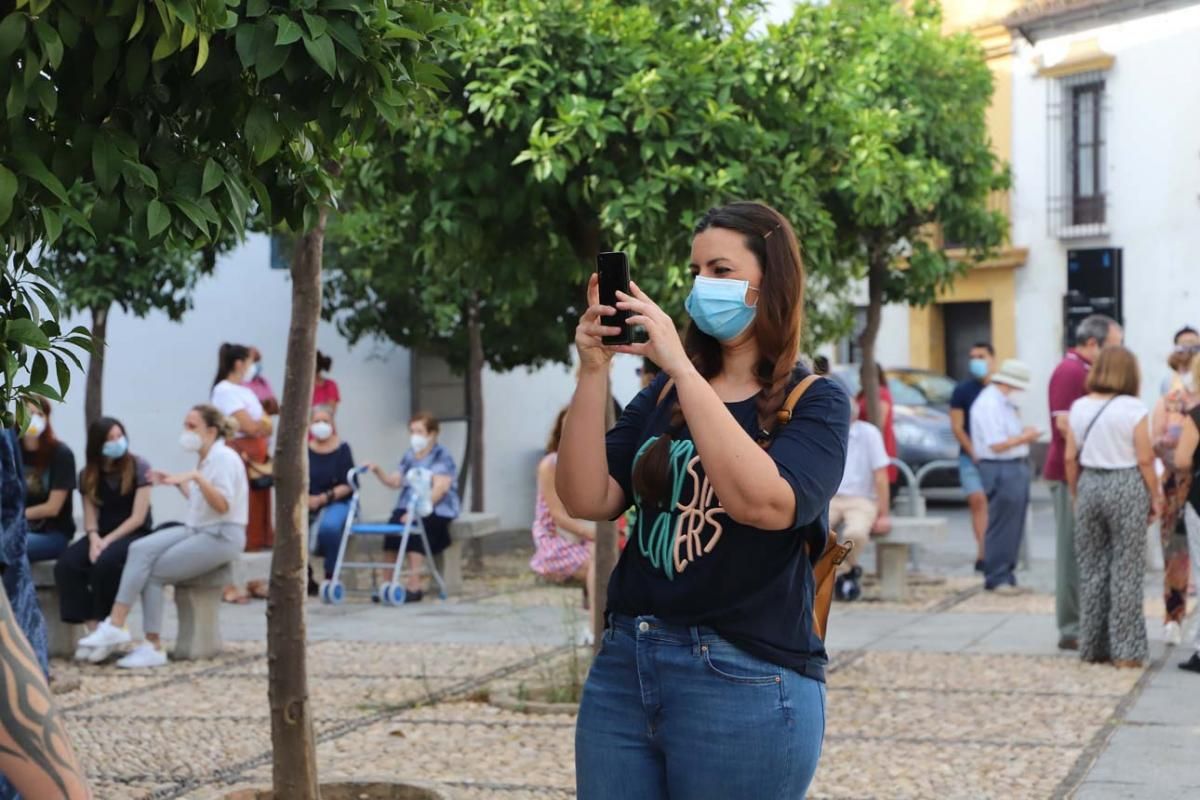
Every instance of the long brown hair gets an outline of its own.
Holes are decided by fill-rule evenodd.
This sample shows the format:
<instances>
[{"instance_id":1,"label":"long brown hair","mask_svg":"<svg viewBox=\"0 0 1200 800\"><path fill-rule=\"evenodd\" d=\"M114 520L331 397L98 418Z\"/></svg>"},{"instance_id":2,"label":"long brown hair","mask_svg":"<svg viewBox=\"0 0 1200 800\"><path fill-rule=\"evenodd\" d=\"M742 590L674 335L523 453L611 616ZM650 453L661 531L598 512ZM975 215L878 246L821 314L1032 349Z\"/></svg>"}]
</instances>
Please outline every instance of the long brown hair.
<instances>
[{"instance_id":1,"label":"long brown hair","mask_svg":"<svg viewBox=\"0 0 1200 800\"><path fill-rule=\"evenodd\" d=\"M566 416L568 411L568 407L564 407L558 414L547 443L545 452L548 454L556 453L560 446L561 438Z\"/></svg>"},{"instance_id":2,"label":"long brown hair","mask_svg":"<svg viewBox=\"0 0 1200 800\"><path fill-rule=\"evenodd\" d=\"M762 271L753 330L759 353L755 376L761 388L757 400L757 420L763 434L771 431L798 360L803 314L804 270L798 240L788 220L771 207L755 202L736 202L709 210L696 224L693 234L697 235L711 228L720 228L741 233L747 247L755 256ZM642 455L633 471L633 487L644 503L652 508L665 508L670 496L669 453L673 433L681 428L684 421L678 402L672 404L670 428ZM698 372L708 381L716 377L723 368L722 343L690 323L685 338L685 349Z\"/></svg>"},{"instance_id":3,"label":"long brown hair","mask_svg":"<svg viewBox=\"0 0 1200 800\"><path fill-rule=\"evenodd\" d=\"M102 504L99 495L99 482L105 459L102 450L113 427L119 428L123 436L129 439L123 424L114 418L102 417L91 424L87 431L86 460L81 482L81 493L98 506ZM120 474L120 495L126 495L134 491L136 475L135 458L128 449L121 458L113 460L107 472Z\"/></svg>"},{"instance_id":4,"label":"long brown hair","mask_svg":"<svg viewBox=\"0 0 1200 800\"><path fill-rule=\"evenodd\" d=\"M45 397L38 397L27 402L32 405L36 406L45 418L45 427L37 442L37 446L28 460L30 465L39 472L48 467L59 442L55 434L51 420L51 404Z\"/></svg>"}]
</instances>

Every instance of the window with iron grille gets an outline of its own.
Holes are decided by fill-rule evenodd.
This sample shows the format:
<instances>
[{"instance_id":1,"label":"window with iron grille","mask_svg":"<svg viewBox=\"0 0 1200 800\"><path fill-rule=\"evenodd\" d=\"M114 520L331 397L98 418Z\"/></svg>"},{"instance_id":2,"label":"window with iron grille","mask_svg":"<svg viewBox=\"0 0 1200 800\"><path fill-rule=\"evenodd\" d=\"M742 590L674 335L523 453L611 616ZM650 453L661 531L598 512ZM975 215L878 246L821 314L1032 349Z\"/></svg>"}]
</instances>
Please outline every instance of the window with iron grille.
<instances>
[{"instance_id":1,"label":"window with iron grille","mask_svg":"<svg viewBox=\"0 0 1200 800\"><path fill-rule=\"evenodd\" d=\"M1050 234L1062 238L1088 237L1107 234L1106 126L1107 98L1103 73L1093 72L1061 78L1052 84L1048 93L1047 189L1048 226Z\"/></svg>"}]
</instances>

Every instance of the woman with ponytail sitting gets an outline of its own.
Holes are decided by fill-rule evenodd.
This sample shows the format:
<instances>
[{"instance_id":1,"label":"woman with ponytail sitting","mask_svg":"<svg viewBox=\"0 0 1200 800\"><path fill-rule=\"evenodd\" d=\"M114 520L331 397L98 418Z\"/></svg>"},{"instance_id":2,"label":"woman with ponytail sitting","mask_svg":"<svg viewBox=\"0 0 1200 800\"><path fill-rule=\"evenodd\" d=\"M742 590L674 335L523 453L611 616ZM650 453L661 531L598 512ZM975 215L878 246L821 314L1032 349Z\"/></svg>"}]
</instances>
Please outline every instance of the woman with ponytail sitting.
<instances>
[{"instance_id":1,"label":"woman with ponytail sitting","mask_svg":"<svg viewBox=\"0 0 1200 800\"><path fill-rule=\"evenodd\" d=\"M187 452L198 454L198 466L195 470L171 475L153 470L153 484L175 486L189 502L185 525L169 528L142 538L131 544L112 612L94 631L79 642L82 648L114 648L131 642L131 636L125 625L133 603L141 596L146 641L117 663L120 668L162 667L168 662L160 641L163 612L163 587L203 575L235 560L244 548L248 515L248 485L244 463L225 442L237 426L212 406L202 405L192 408L185 418L179 445Z\"/></svg>"},{"instance_id":2,"label":"woman with ponytail sitting","mask_svg":"<svg viewBox=\"0 0 1200 800\"><path fill-rule=\"evenodd\" d=\"M826 380L811 382L789 417L780 419L786 396L808 374L798 366L804 277L797 239L788 221L768 206L743 201L710 211L695 226L691 257L694 284L686 304L692 323L682 343L673 319L636 286L613 307L600 306L597 277L589 283L589 306L575 333L582 369L558 451L557 491L570 516L595 520L613 519L635 504L638 518L608 585L609 626L582 695L576 738L577 789L580 800L607 798L753 797L768 800L803 797L816 769L824 735L826 650L813 625L814 564L827 544L827 509L844 473L850 411L847 394ZM608 365L614 351L651 358L664 372L630 404L607 436L604 424ZM629 324L645 328L647 343L605 347L601 337L620 333L603 320L620 309L630 312Z\"/></svg>"}]
</instances>

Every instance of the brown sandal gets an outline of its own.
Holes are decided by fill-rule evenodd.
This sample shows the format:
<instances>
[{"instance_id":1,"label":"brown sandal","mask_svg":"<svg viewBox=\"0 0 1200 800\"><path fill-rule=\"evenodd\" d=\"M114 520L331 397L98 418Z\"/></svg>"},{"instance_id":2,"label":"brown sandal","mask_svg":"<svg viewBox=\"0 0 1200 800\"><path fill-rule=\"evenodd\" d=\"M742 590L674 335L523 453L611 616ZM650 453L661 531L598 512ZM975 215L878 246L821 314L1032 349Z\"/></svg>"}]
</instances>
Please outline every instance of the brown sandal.
<instances>
[{"instance_id":1,"label":"brown sandal","mask_svg":"<svg viewBox=\"0 0 1200 800\"><path fill-rule=\"evenodd\" d=\"M246 589L250 597L264 600L269 598L269 583L261 579L255 579L247 583Z\"/></svg>"}]
</instances>

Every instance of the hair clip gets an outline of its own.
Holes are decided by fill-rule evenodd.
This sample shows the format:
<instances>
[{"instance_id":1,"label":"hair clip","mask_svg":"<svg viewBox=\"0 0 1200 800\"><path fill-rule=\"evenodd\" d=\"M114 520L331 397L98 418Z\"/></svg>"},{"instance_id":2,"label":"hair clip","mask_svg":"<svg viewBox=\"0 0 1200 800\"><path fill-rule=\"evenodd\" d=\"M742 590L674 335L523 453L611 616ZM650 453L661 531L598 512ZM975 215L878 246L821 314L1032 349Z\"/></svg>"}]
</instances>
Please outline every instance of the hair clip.
<instances>
[{"instance_id":1,"label":"hair clip","mask_svg":"<svg viewBox=\"0 0 1200 800\"><path fill-rule=\"evenodd\" d=\"M781 227L781 223L776 223L771 229L764 233L762 238L765 240L769 238L774 232L778 231Z\"/></svg>"}]
</instances>

